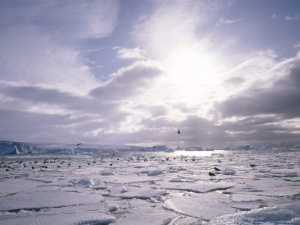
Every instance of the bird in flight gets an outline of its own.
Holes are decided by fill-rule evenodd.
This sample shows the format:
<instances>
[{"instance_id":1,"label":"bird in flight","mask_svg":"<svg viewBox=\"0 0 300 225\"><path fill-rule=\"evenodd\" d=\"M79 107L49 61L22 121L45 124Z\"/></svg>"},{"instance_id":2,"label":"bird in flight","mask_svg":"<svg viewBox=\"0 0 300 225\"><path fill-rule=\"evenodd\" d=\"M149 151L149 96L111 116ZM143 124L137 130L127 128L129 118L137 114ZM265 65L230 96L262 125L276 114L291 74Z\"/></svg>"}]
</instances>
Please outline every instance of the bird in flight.
<instances>
[{"instance_id":1,"label":"bird in flight","mask_svg":"<svg viewBox=\"0 0 300 225\"><path fill-rule=\"evenodd\" d=\"M78 143L77 145L76 143L76 146L80 146L81 144L82 143Z\"/></svg>"},{"instance_id":2,"label":"bird in flight","mask_svg":"<svg viewBox=\"0 0 300 225\"><path fill-rule=\"evenodd\" d=\"M179 128L177 133L180 134L180 130Z\"/></svg>"}]
</instances>

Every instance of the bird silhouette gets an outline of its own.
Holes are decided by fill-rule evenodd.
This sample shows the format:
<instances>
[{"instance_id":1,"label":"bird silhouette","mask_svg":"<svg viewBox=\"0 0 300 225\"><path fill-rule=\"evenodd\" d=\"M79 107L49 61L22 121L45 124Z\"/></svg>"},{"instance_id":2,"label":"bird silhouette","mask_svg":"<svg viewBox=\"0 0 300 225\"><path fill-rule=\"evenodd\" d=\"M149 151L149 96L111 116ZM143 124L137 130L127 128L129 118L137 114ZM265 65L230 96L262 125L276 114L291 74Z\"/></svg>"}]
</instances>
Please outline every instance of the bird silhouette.
<instances>
[{"instance_id":1,"label":"bird silhouette","mask_svg":"<svg viewBox=\"0 0 300 225\"><path fill-rule=\"evenodd\" d=\"M222 170L216 167L214 167L214 170L216 171L220 171Z\"/></svg>"}]
</instances>

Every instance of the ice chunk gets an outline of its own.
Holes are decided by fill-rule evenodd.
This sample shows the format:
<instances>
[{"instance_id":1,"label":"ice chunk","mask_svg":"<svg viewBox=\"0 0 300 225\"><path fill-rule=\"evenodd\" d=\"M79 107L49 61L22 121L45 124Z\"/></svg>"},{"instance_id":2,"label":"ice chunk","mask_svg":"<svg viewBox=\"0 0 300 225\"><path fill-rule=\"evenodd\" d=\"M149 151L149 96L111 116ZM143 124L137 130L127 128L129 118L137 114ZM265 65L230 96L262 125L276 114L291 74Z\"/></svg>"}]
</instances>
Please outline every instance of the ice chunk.
<instances>
[{"instance_id":1,"label":"ice chunk","mask_svg":"<svg viewBox=\"0 0 300 225\"><path fill-rule=\"evenodd\" d=\"M204 195L203 193L202 197L198 197L180 196L171 197L170 199L166 200L162 207L164 207L170 210L172 210L180 214L185 215L202 218L202 219L209 220L216 217L227 214L231 214L235 212L235 209L222 202L213 200L209 197Z\"/></svg>"},{"instance_id":2,"label":"ice chunk","mask_svg":"<svg viewBox=\"0 0 300 225\"><path fill-rule=\"evenodd\" d=\"M222 171L222 174L227 175L235 175L236 171L234 169L230 168L224 168L226 169Z\"/></svg>"},{"instance_id":3,"label":"ice chunk","mask_svg":"<svg viewBox=\"0 0 300 225\"><path fill-rule=\"evenodd\" d=\"M118 197L123 198L129 198L127 199L134 198L145 199L149 199L156 196L165 195L166 193L166 191L162 189L154 189L143 187L111 187L109 188L110 192L110 196Z\"/></svg>"},{"instance_id":4,"label":"ice chunk","mask_svg":"<svg viewBox=\"0 0 300 225\"><path fill-rule=\"evenodd\" d=\"M218 190L223 190L231 188L231 187L235 185L233 183L219 182L204 182L194 183L188 182L190 183L179 182L181 183L170 182L166 183L166 182L160 186L167 189L180 190L190 191L198 193L203 193Z\"/></svg>"},{"instance_id":5,"label":"ice chunk","mask_svg":"<svg viewBox=\"0 0 300 225\"><path fill-rule=\"evenodd\" d=\"M100 175L105 176L115 175L114 174L114 173L110 171L104 171L100 172Z\"/></svg>"},{"instance_id":6,"label":"ice chunk","mask_svg":"<svg viewBox=\"0 0 300 225\"><path fill-rule=\"evenodd\" d=\"M238 209L242 211L249 211L249 210L258 208L264 204L260 202L251 201L253 202L249 201L244 201L246 202L237 202L229 205L232 207Z\"/></svg>"},{"instance_id":7,"label":"ice chunk","mask_svg":"<svg viewBox=\"0 0 300 225\"><path fill-rule=\"evenodd\" d=\"M105 184L99 180L98 179L90 178L80 178L80 179L76 181L71 181L73 182L75 187L85 187L100 188L100 189L106 187L106 184Z\"/></svg>"},{"instance_id":8,"label":"ice chunk","mask_svg":"<svg viewBox=\"0 0 300 225\"><path fill-rule=\"evenodd\" d=\"M215 225L224 224L280 224L300 224L300 204L298 201L297 203L287 204L275 207L267 207L259 209L255 209L248 212L243 212L229 215L225 215L214 219L209 222L210 225L217 224Z\"/></svg>"},{"instance_id":9,"label":"ice chunk","mask_svg":"<svg viewBox=\"0 0 300 225\"><path fill-rule=\"evenodd\" d=\"M158 224L165 225L169 224L176 215L174 213L164 212L158 212L148 213L144 212L146 213L133 214L135 213L126 214L120 218L116 221L111 224L114 225L122 225L126 224L135 225L154 225Z\"/></svg>"},{"instance_id":10,"label":"ice chunk","mask_svg":"<svg viewBox=\"0 0 300 225\"><path fill-rule=\"evenodd\" d=\"M57 177L53 175L37 174L33 174L35 175L31 175L26 178L29 180L40 181L46 183L51 183L55 181L56 179L57 181Z\"/></svg>"},{"instance_id":11,"label":"ice chunk","mask_svg":"<svg viewBox=\"0 0 300 225\"><path fill-rule=\"evenodd\" d=\"M100 179L107 182L110 182L118 184L136 183L141 182L145 182L149 181L149 177L147 176L139 176L135 174L128 174L124 175L120 175L108 176L104 176ZM161 179L160 176L155 176L150 179L152 180L157 180Z\"/></svg>"},{"instance_id":12,"label":"ice chunk","mask_svg":"<svg viewBox=\"0 0 300 225\"><path fill-rule=\"evenodd\" d=\"M153 170L151 171L144 171L141 173L145 173L149 176L155 176L160 175L164 173L162 170Z\"/></svg>"},{"instance_id":13,"label":"ice chunk","mask_svg":"<svg viewBox=\"0 0 300 225\"><path fill-rule=\"evenodd\" d=\"M206 224L202 219L186 216L181 215L171 221L170 225L195 225Z\"/></svg>"}]
</instances>

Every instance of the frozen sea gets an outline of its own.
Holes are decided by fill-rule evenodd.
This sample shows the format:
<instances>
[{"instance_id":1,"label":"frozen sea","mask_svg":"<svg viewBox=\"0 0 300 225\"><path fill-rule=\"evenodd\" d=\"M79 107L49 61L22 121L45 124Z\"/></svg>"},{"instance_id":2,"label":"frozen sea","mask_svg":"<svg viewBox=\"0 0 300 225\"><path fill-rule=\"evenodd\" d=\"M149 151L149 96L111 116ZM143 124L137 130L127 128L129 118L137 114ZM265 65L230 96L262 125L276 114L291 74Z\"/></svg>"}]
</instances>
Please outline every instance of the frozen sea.
<instances>
[{"instance_id":1,"label":"frozen sea","mask_svg":"<svg viewBox=\"0 0 300 225\"><path fill-rule=\"evenodd\" d=\"M0 155L0 224L4 225L9 224L89 224L94 225L98 224L163 225L232 224L300 224L300 150L275 151L271 150L223 151L225 150L201 151L149 152L125 150L113 150L94 154L80 154L76 151L66 151L62 153L10 154Z\"/></svg>"}]
</instances>

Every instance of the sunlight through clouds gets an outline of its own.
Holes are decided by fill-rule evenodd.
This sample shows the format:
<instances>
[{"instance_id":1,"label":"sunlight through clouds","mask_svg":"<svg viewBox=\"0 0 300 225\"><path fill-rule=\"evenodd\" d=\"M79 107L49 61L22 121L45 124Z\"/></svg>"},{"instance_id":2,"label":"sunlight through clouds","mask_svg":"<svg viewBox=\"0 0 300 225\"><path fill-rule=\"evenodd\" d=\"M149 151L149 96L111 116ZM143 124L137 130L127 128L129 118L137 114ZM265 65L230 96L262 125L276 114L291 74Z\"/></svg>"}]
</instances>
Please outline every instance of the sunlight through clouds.
<instances>
[{"instance_id":1,"label":"sunlight through clouds","mask_svg":"<svg viewBox=\"0 0 300 225\"><path fill-rule=\"evenodd\" d=\"M26 141L26 133L35 132L40 134L35 138L34 134L28 135L28 139L55 140L99 142L112 142L137 144L144 143L178 144L176 133L179 128L182 132L180 145L222 145L226 143L262 143L265 139L283 141L278 139L278 131L283 132L282 137L297 133L297 123L299 116L299 42L298 3L293 1L283 9L281 0L271 4L266 1L199 1L195 0L179 1L104 1L32 1L28 2L3 0L0 4L0 109L1 121L0 138L15 140ZM28 126L29 132L11 127L16 121L22 126ZM291 135L291 140L296 141L295 136Z\"/></svg>"}]
</instances>

